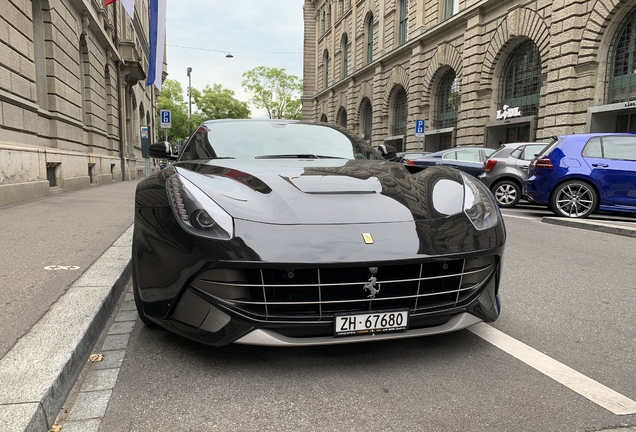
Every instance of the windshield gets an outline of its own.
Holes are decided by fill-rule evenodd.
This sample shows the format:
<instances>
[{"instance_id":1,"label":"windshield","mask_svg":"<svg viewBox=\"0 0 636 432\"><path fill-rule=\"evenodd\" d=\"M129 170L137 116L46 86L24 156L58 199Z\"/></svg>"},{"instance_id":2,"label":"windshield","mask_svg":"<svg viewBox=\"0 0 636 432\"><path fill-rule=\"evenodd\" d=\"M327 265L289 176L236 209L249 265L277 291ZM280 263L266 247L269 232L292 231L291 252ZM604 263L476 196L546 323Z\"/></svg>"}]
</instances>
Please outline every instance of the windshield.
<instances>
[{"instance_id":1,"label":"windshield","mask_svg":"<svg viewBox=\"0 0 636 432\"><path fill-rule=\"evenodd\" d=\"M331 158L354 159L382 159L372 147L362 140L334 125L254 120L256 121L225 121L204 123L195 133L186 145L180 156L180 161L187 160L229 158L241 159L268 158Z\"/></svg>"}]
</instances>

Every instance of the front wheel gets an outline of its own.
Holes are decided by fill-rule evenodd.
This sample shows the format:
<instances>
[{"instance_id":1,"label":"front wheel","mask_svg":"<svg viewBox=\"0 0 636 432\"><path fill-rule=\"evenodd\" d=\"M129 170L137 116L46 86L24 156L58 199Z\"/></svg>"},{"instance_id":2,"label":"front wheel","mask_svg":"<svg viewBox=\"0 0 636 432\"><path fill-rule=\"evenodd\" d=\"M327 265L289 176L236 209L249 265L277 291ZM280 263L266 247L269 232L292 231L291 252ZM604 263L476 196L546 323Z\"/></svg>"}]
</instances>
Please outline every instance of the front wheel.
<instances>
[{"instance_id":1,"label":"front wheel","mask_svg":"<svg viewBox=\"0 0 636 432\"><path fill-rule=\"evenodd\" d=\"M598 203L598 197L596 191L586 182L576 180L572 180L559 185L552 194L550 202L552 211L559 216L574 218L586 218L596 210Z\"/></svg>"},{"instance_id":2,"label":"front wheel","mask_svg":"<svg viewBox=\"0 0 636 432\"><path fill-rule=\"evenodd\" d=\"M495 184L492 189L494 195L500 208L509 208L513 207L518 203L521 198L521 188L515 182L508 180L504 180Z\"/></svg>"}]
</instances>

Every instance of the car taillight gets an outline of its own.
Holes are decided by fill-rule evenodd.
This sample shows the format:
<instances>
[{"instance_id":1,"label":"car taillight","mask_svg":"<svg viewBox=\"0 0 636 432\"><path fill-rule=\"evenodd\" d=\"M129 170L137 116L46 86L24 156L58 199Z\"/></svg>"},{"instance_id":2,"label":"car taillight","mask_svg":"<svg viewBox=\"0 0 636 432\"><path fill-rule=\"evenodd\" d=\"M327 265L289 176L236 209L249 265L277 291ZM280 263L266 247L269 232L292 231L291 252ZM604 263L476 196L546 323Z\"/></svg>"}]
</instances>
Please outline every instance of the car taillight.
<instances>
[{"instance_id":1,"label":"car taillight","mask_svg":"<svg viewBox=\"0 0 636 432\"><path fill-rule=\"evenodd\" d=\"M539 158L541 159L536 159L531 162L531 168L538 169L554 169L554 166L549 158Z\"/></svg>"},{"instance_id":2,"label":"car taillight","mask_svg":"<svg viewBox=\"0 0 636 432\"><path fill-rule=\"evenodd\" d=\"M487 159L484 165L484 170L485 172L489 172L493 170L495 167L497 163L497 161L492 159Z\"/></svg>"},{"instance_id":3,"label":"car taillight","mask_svg":"<svg viewBox=\"0 0 636 432\"><path fill-rule=\"evenodd\" d=\"M409 159L410 160L407 160L406 164L408 165L412 165L412 166L416 165L413 161Z\"/></svg>"}]
</instances>

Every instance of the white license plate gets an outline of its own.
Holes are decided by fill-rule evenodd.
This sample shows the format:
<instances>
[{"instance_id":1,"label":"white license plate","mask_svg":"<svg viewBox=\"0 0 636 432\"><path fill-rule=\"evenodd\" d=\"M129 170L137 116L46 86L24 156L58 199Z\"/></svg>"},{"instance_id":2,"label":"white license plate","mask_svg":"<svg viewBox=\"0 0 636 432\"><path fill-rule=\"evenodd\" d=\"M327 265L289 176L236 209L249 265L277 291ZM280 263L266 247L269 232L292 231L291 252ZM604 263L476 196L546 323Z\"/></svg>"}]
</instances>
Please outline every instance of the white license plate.
<instances>
[{"instance_id":1,"label":"white license plate","mask_svg":"<svg viewBox=\"0 0 636 432\"><path fill-rule=\"evenodd\" d=\"M334 330L335 336L353 335L399 331L408 329L409 312L405 310L403 311L396 311L349 315L339 315L335 317Z\"/></svg>"}]
</instances>

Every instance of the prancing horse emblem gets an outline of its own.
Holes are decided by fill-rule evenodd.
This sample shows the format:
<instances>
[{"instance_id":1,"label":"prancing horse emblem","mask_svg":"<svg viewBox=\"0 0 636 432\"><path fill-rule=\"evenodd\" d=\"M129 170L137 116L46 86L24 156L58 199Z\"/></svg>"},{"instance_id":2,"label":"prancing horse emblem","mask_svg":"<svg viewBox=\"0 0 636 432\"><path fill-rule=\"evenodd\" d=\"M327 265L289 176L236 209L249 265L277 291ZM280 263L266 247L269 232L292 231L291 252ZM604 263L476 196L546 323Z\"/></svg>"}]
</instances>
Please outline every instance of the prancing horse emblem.
<instances>
[{"instance_id":1,"label":"prancing horse emblem","mask_svg":"<svg viewBox=\"0 0 636 432\"><path fill-rule=\"evenodd\" d=\"M378 284L376 289L377 278L375 276L379 268L375 267L370 267L369 269L371 276L368 280L363 287L363 291L369 291L367 298L374 299L376 295L380 292L380 284Z\"/></svg>"},{"instance_id":2,"label":"prancing horse emblem","mask_svg":"<svg viewBox=\"0 0 636 432\"><path fill-rule=\"evenodd\" d=\"M375 288L377 279L375 276L371 276L368 282L364 285L363 289L364 291L368 290L370 294L367 297L372 299L375 298L376 294L380 292L380 288L379 284L377 289L376 286Z\"/></svg>"}]
</instances>

